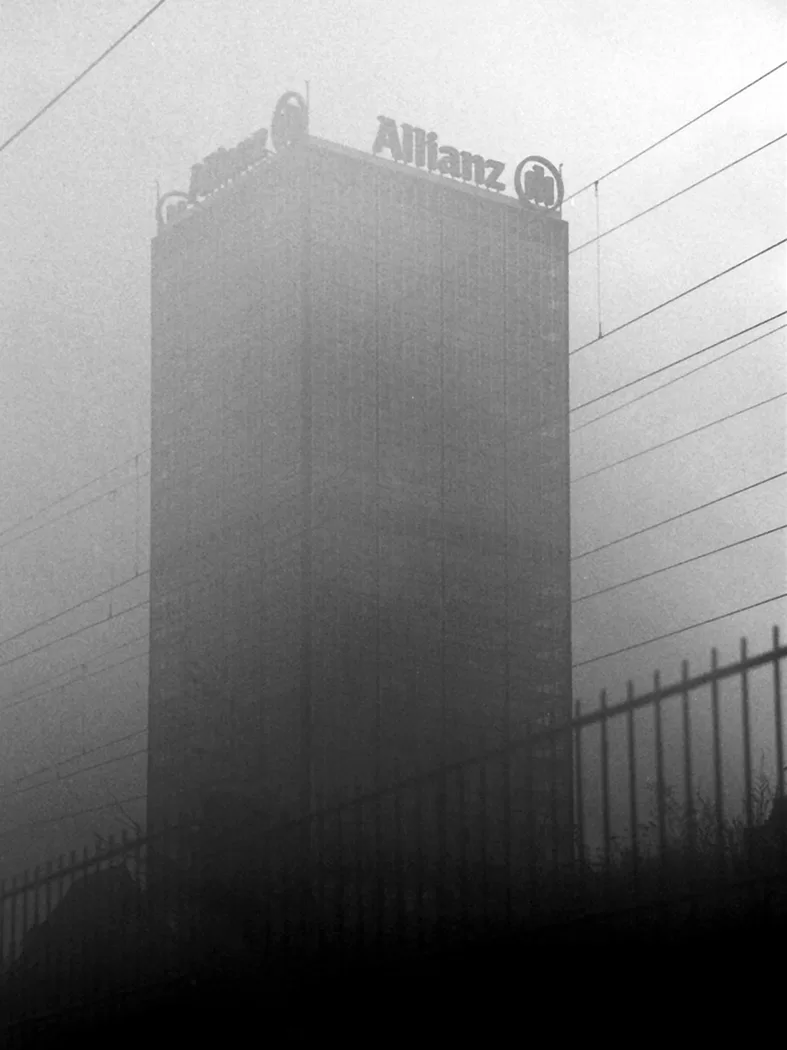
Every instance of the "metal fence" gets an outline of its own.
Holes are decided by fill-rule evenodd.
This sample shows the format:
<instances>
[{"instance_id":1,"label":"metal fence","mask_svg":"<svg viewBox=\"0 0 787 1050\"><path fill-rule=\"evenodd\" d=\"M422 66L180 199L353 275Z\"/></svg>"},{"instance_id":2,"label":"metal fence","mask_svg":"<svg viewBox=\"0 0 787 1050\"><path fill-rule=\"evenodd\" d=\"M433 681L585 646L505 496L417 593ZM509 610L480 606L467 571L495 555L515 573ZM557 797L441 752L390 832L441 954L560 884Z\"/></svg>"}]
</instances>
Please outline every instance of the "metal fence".
<instances>
[{"instance_id":1,"label":"metal fence","mask_svg":"<svg viewBox=\"0 0 787 1050\"><path fill-rule=\"evenodd\" d=\"M723 907L727 891L754 886L778 909L783 901L787 855L782 667L787 651L774 627L772 649L750 657L743 641L738 661L720 668L714 650L708 671L664 685L656 674L652 691L611 704L603 692L594 711L578 705L573 719L562 724L531 727L511 745L394 785L268 831L253 825L209 829L197 814L175 827L129 836L0 883L0 940L6 1021L37 1017L191 977L203 968L244 971L318 958L356 959L374 952L468 940L494 930L548 928L593 914L608 916L689 899L692 908ZM754 750L758 743L773 772L755 777ZM707 797L696 794L699 768L711 787Z\"/></svg>"}]
</instances>

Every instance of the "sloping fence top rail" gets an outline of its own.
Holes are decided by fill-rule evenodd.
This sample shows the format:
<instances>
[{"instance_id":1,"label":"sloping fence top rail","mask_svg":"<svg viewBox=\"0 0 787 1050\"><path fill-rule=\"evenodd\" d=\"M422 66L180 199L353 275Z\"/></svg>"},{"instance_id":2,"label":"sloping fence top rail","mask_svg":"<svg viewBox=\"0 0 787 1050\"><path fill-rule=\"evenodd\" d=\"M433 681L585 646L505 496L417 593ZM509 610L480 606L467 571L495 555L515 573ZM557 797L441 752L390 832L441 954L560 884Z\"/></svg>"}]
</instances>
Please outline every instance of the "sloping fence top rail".
<instances>
[{"instance_id":1,"label":"sloping fence top rail","mask_svg":"<svg viewBox=\"0 0 787 1050\"><path fill-rule=\"evenodd\" d=\"M775 671L774 701L777 725L781 727L783 714L779 670L779 663L787 657L787 645L780 645L778 626L772 628L773 645L771 649L688 678L684 664L684 677L671 685L663 686L635 696L630 684L627 699L611 705L604 699L597 710L580 714L578 701L574 717L552 725L525 724L522 735L504 745L477 753L471 757L442 764L429 771L391 782L372 792L357 792L354 797L326 807L320 807L305 815L259 830L261 840L288 834L301 827L334 818L361 805L366 806L406 791L426 787L463 771L497 762L505 762L506 758L554 741L569 734L576 737L581 730L597 724L605 724L615 717L658 704L671 697L683 696L707 685L713 686L723 680L741 676L757 668L772 665ZM199 819L196 814L184 814L181 823L170 828L152 828L131 838L125 831L121 842L106 849L98 856L68 865L69 873L86 870L100 859L102 863L127 857L130 850L152 845L159 837L195 824ZM4 879L0 881L0 899L39 888L46 882L62 876L62 868L53 870L39 866L32 880L25 871L22 881ZM777 770L780 794L784 794L784 769ZM782 740L776 739L776 751L783 765Z\"/></svg>"}]
</instances>

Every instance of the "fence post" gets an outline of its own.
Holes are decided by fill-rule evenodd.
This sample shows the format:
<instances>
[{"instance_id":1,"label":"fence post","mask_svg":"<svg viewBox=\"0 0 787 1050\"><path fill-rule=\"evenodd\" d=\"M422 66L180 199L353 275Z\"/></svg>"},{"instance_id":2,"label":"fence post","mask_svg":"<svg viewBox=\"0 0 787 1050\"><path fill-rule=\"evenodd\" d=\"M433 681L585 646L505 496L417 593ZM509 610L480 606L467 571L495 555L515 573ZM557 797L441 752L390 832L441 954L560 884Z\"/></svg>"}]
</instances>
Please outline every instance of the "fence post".
<instances>
[{"instance_id":1,"label":"fence post","mask_svg":"<svg viewBox=\"0 0 787 1050\"><path fill-rule=\"evenodd\" d=\"M581 726L576 724L575 731L575 761L576 783L576 827L578 844L579 860L577 871L580 875L584 873L585 863L585 842L583 784L583 774ZM581 717L581 702L578 697L575 702L574 716L577 723Z\"/></svg>"},{"instance_id":2,"label":"fence post","mask_svg":"<svg viewBox=\"0 0 787 1050\"><path fill-rule=\"evenodd\" d=\"M5 936L6 929L5 914L7 898L6 889L6 877L0 878L0 974L6 975L8 965L8 954L6 949Z\"/></svg>"},{"instance_id":3,"label":"fence post","mask_svg":"<svg viewBox=\"0 0 787 1050\"><path fill-rule=\"evenodd\" d=\"M746 820L745 845L746 861L750 862L750 839L753 822L752 795L751 744L750 721L750 701L748 684L747 661L748 657L746 637L742 637L740 641L741 685L742 743L743 751L744 773L745 809Z\"/></svg>"},{"instance_id":4,"label":"fence post","mask_svg":"<svg viewBox=\"0 0 787 1050\"><path fill-rule=\"evenodd\" d=\"M482 759L479 771L480 834L480 879L481 911L485 930L489 928L490 922L488 891L488 844L487 835L488 831L487 814L487 778L486 759Z\"/></svg>"},{"instance_id":5,"label":"fence post","mask_svg":"<svg viewBox=\"0 0 787 1050\"><path fill-rule=\"evenodd\" d=\"M696 818L693 791L693 764L690 707L690 695L687 684L689 680L689 662L682 660L682 711L684 746L684 786L686 806L687 830L687 840L684 861L684 873L690 886L694 886L694 865L696 853ZM697 906L693 897L692 914Z\"/></svg>"},{"instance_id":6,"label":"fence post","mask_svg":"<svg viewBox=\"0 0 787 1050\"><path fill-rule=\"evenodd\" d=\"M397 948L404 947L407 933L407 905L406 901L402 833L402 788L398 786L401 779L400 771L397 763L394 768L393 779L396 786L394 792L394 866L396 886L396 934Z\"/></svg>"},{"instance_id":7,"label":"fence post","mask_svg":"<svg viewBox=\"0 0 787 1050\"><path fill-rule=\"evenodd\" d=\"M606 690L602 688L599 699L599 705L601 713L601 753L602 777L601 781L602 803L602 820L604 851L604 872L605 886L609 877L611 864L611 839L610 816L609 779L609 754L608 735L607 694Z\"/></svg>"},{"instance_id":8,"label":"fence post","mask_svg":"<svg viewBox=\"0 0 787 1050\"><path fill-rule=\"evenodd\" d=\"M711 672L712 676L711 685L712 713L713 746L714 784L716 808L716 825L718 860L718 865L720 872L726 870L726 865L724 835L724 810L722 764L719 707L718 664L718 652L714 647L711 651Z\"/></svg>"},{"instance_id":9,"label":"fence post","mask_svg":"<svg viewBox=\"0 0 787 1050\"><path fill-rule=\"evenodd\" d=\"M773 630L774 703L775 731L776 736L775 745L777 773L777 785L776 798L783 801L785 794L785 784L784 780L785 766L783 731L783 716L781 686L781 669L780 660L777 654L779 647L779 627L774 625ZM782 819L779 824L779 838L780 860L782 867L787 859L787 827Z\"/></svg>"},{"instance_id":10,"label":"fence post","mask_svg":"<svg viewBox=\"0 0 787 1050\"><path fill-rule=\"evenodd\" d=\"M627 731L628 753L630 832L632 863L632 874L635 897L639 898L639 860L637 778L637 764L635 740L635 728L633 703L635 698L633 681L627 680Z\"/></svg>"},{"instance_id":11,"label":"fence post","mask_svg":"<svg viewBox=\"0 0 787 1050\"><path fill-rule=\"evenodd\" d=\"M356 928L356 949L359 955L364 951L366 935L366 927L364 909L364 862L363 811L362 791L360 782L356 780L355 787L356 824L355 833L355 864L357 919Z\"/></svg>"}]
</instances>

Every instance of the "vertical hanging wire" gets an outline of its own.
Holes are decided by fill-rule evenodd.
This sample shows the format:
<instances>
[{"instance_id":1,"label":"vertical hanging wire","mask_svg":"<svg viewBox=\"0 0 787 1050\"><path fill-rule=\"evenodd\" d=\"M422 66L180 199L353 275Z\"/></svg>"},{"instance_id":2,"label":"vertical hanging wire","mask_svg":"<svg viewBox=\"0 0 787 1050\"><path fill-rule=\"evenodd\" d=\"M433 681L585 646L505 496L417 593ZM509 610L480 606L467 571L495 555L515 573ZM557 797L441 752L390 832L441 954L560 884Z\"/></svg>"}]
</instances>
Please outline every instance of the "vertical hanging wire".
<instances>
[{"instance_id":1,"label":"vertical hanging wire","mask_svg":"<svg viewBox=\"0 0 787 1050\"><path fill-rule=\"evenodd\" d=\"M601 339L603 335L601 307L601 250L600 227L600 209L599 184L598 179L594 184L595 205L596 215L596 251L597 273L597 305L598 327L598 338Z\"/></svg>"},{"instance_id":2,"label":"vertical hanging wire","mask_svg":"<svg viewBox=\"0 0 787 1050\"><path fill-rule=\"evenodd\" d=\"M139 575L140 557L141 514L141 502L140 479L139 463L140 457L138 453L135 458L135 491L136 495L135 518L135 542L134 575Z\"/></svg>"},{"instance_id":3,"label":"vertical hanging wire","mask_svg":"<svg viewBox=\"0 0 787 1050\"><path fill-rule=\"evenodd\" d=\"M375 684L374 707L374 789L377 794L375 809L375 856L377 876L378 948L381 944L383 933L384 891L382 872L382 803L380 794L382 787L383 722L381 664L382 635L381 630L381 494L381 444L380 433L381 409L380 388L381 382L380 353L381 334L380 329L380 244L381 232L380 201L381 187L379 177L375 175L373 185L374 209L374 239L373 243L374 301L373 335L374 355L374 598L374 636ZM400 757L397 750L393 759L397 765ZM398 773L394 773L394 783L398 778Z\"/></svg>"}]
</instances>

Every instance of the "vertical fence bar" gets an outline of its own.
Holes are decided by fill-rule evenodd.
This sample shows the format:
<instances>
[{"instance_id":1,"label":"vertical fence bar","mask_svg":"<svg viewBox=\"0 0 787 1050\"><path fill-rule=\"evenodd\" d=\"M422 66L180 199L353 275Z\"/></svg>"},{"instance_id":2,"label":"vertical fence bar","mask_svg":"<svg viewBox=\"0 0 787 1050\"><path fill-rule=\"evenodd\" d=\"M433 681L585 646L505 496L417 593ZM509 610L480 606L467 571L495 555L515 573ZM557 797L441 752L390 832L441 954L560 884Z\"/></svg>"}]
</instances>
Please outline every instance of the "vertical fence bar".
<instances>
[{"instance_id":1,"label":"vertical fence bar","mask_svg":"<svg viewBox=\"0 0 787 1050\"><path fill-rule=\"evenodd\" d=\"M41 884L40 875L40 865L36 864L34 868L32 877L34 898L33 901L33 925L38 926L40 919L40 911L39 892Z\"/></svg>"},{"instance_id":2,"label":"vertical fence bar","mask_svg":"<svg viewBox=\"0 0 787 1050\"><path fill-rule=\"evenodd\" d=\"M64 894L64 888L66 877L66 873L69 867L73 868L76 863L76 852L72 850L67 860L65 854L60 854L58 865L58 881L57 906L62 901ZM71 956L69 952L68 958L59 960L59 969L64 976L68 983L69 992L73 989L72 979L72 969Z\"/></svg>"},{"instance_id":3,"label":"vertical fence bar","mask_svg":"<svg viewBox=\"0 0 787 1050\"><path fill-rule=\"evenodd\" d=\"M81 951L77 952L82 1003L86 1002L89 998L90 982L93 972L97 937L97 924L94 923L89 934L83 938L79 938ZM82 852L82 880L88 879L90 874L90 852L88 847L84 846ZM78 936L75 913L72 909L71 918L71 944L76 944ZM95 873L99 872L97 851L96 850L95 863Z\"/></svg>"},{"instance_id":4,"label":"vertical fence bar","mask_svg":"<svg viewBox=\"0 0 787 1050\"><path fill-rule=\"evenodd\" d=\"M480 762L479 775L479 794L480 818L479 822L480 844L480 859L478 888L480 892L481 915L484 927L488 928L490 921L488 890L488 838L487 803L487 781L486 758Z\"/></svg>"},{"instance_id":5,"label":"vertical fence bar","mask_svg":"<svg viewBox=\"0 0 787 1050\"><path fill-rule=\"evenodd\" d=\"M609 763L607 698L607 691L602 688L599 699L599 705L602 716L600 725L601 735L601 766L602 815L605 887L609 876L611 861L611 837L610 818Z\"/></svg>"},{"instance_id":6,"label":"vertical fence bar","mask_svg":"<svg viewBox=\"0 0 787 1050\"><path fill-rule=\"evenodd\" d=\"M576 795L576 804L575 808L576 820L576 830L579 862L578 867L579 872L583 872L586 862L585 849L584 803L583 794L583 770L582 753L581 726L576 724L574 737ZM581 717L581 702L578 698L575 702L574 720L578 721Z\"/></svg>"},{"instance_id":7,"label":"vertical fence bar","mask_svg":"<svg viewBox=\"0 0 787 1050\"><path fill-rule=\"evenodd\" d=\"M29 879L29 874L28 869L25 869L22 877L22 884L23 888L21 896L22 900L22 938L20 938L20 943L28 931L28 891L27 887Z\"/></svg>"},{"instance_id":8,"label":"vertical fence bar","mask_svg":"<svg viewBox=\"0 0 787 1050\"><path fill-rule=\"evenodd\" d=\"M415 843L416 855L415 918L417 943L419 950L423 948L425 937L424 899L425 887L425 873L423 815L422 781L420 777L415 784L414 814L415 822Z\"/></svg>"},{"instance_id":9,"label":"vertical fence bar","mask_svg":"<svg viewBox=\"0 0 787 1050\"><path fill-rule=\"evenodd\" d=\"M327 924L326 903L326 873L325 822L324 801L318 790L315 794L316 816L315 855L315 862L317 874L317 890L318 912L316 918L317 926L316 935L318 952L322 955L326 946L326 928Z\"/></svg>"},{"instance_id":10,"label":"vertical fence bar","mask_svg":"<svg viewBox=\"0 0 787 1050\"><path fill-rule=\"evenodd\" d=\"M364 950L366 937L366 920L364 904L364 868L363 855L364 847L363 824L363 808L362 791L360 782L356 780L355 787L355 804L356 808L355 861L356 896L357 917L356 934L356 949L360 952Z\"/></svg>"},{"instance_id":11,"label":"vertical fence bar","mask_svg":"<svg viewBox=\"0 0 787 1050\"><path fill-rule=\"evenodd\" d=\"M556 880L556 885L560 877L560 846L558 800L558 773L559 767L557 747L557 740L554 729L551 725L548 729L549 735L549 757L550 767L549 786L551 835L553 876Z\"/></svg>"},{"instance_id":12,"label":"vertical fence bar","mask_svg":"<svg viewBox=\"0 0 787 1050\"><path fill-rule=\"evenodd\" d=\"M780 659L777 654L779 647L779 627L774 625L772 634L773 642L773 667L775 735L775 750L777 773L776 797L774 803L779 799L779 805L784 805L785 787L785 762L783 732L783 716L781 682L781 668ZM783 818L779 822L779 846L780 860L783 867L787 856L787 822Z\"/></svg>"},{"instance_id":13,"label":"vertical fence bar","mask_svg":"<svg viewBox=\"0 0 787 1050\"><path fill-rule=\"evenodd\" d=\"M684 787L687 825L687 854L685 860L685 870L691 880L694 868L694 861L696 853L696 816L694 803L693 776L692 735L690 704L690 695L688 687L689 675L689 661L682 660L682 721L684 745Z\"/></svg>"},{"instance_id":14,"label":"vertical fence bar","mask_svg":"<svg viewBox=\"0 0 787 1050\"><path fill-rule=\"evenodd\" d=\"M10 917L10 931L9 954L11 961L15 962L17 958L17 898L17 876L13 876L10 883L9 895L11 904Z\"/></svg>"},{"instance_id":15,"label":"vertical fence bar","mask_svg":"<svg viewBox=\"0 0 787 1050\"><path fill-rule=\"evenodd\" d=\"M385 876L382 825L382 809L383 803L382 796L378 793L375 802L375 840L376 904L375 941L378 954L382 952L384 936L386 904L386 880Z\"/></svg>"},{"instance_id":16,"label":"vertical fence bar","mask_svg":"<svg viewBox=\"0 0 787 1050\"><path fill-rule=\"evenodd\" d=\"M397 948L404 946L407 930L407 917L404 863L402 836L402 789L397 786L394 790L393 802L394 806L394 872L396 896L396 934L395 939ZM398 766L394 769L393 782L398 785L400 778Z\"/></svg>"},{"instance_id":17,"label":"vertical fence bar","mask_svg":"<svg viewBox=\"0 0 787 1050\"><path fill-rule=\"evenodd\" d=\"M136 892L132 900L132 910L130 918L133 932L131 953L133 957L129 960L126 953L121 949L119 955L124 958L130 972L130 980L122 982L127 986L131 986L136 992L140 985L140 959L142 948L141 925L141 901L139 895L141 890L137 868L130 868L129 861L130 846L128 830L123 827L121 834L122 862L134 879ZM138 838L140 833L137 827L136 837Z\"/></svg>"},{"instance_id":18,"label":"vertical fence bar","mask_svg":"<svg viewBox=\"0 0 787 1050\"><path fill-rule=\"evenodd\" d=\"M123 926L121 925L117 935L108 938L108 945L109 979L108 983L113 990L117 992L117 969L120 963L121 955L121 946L119 942L123 932ZM109 835L108 848L111 857L117 844L117 840L114 833ZM102 959L100 957L97 964L99 974L103 971ZM122 897L119 893L118 902L118 907L122 907ZM113 859L109 864L115 864ZM108 900L108 906L112 902Z\"/></svg>"},{"instance_id":19,"label":"vertical fence bar","mask_svg":"<svg viewBox=\"0 0 787 1050\"><path fill-rule=\"evenodd\" d=\"M740 639L742 740L744 775L745 809L746 833L745 831L746 861L750 860L749 848L751 831L753 823L752 788L750 705L747 661L748 659L746 637Z\"/></svg>"},{"instance_id":20,"label":"vertical fence bar","mask_svg":"<svg viewBox=\"0 0 787 1050\"><path fill-rule=\"evenodd\" d=\"M28 887L29 879L29 870L25 868L22 878L22 891L21 895L22 905L22 935L20 939L20 947L29 931L29 908L28 901L29 891ZM23 985L24 991L22 1008L25 1015L31 1010L33 997L34 993L30 983L26 980Z\"/></svg>"},{"instance_id":21,"label":"vertical fence bar","mask_svg":"<svg viewBox=\"0 0 787 1050\"><path fill-rule=\"evenodd\" d=\"M714 647L711 652L711 669L712 677L711 684L714 776L715 806L718 863L720 870L725 869L724 814L723 785L719 702L718 667L718 652Z\"/></svg>"},{"instance_id":22,"label":"vertical fence bar","mask_svg":"<svg viewBox=\"0 0 787 1050\"><path fill-rule=\"evenodd\" d=\"M511 735L509 730L506 735L506 745L502 763L503 790L504 881L504 911L506 927L510 925L512 917L512 841L511 788Z\"/></svg>"},{"instance_id":23,"label":"vertical fence bar","mask_svg":"<svg viewBox=\"0 0 787 1050\"><path fill-rule=\"evenodd\" d=\"M781 681L781 669L780 660L777 655L779 647L779 626L773 626L773 639L774 695L775 737L775 751L777 770L777 795L780 799L785 793L785 762L783 732L783 715Z\"/></svg>"},{"instance_id":24,"label":"vertical fence bar","mask_svg":"<svg viewBox=\"0 0 787 1050\"><path fill-rule=\"evenodd\" d=\"M667 853L666 790L664 772L663 733L660 673L656 671L653 678L655 735L656 765L657 819L658 824L659 846L660 880L664 879Z\"/></svg>"},{"instance_id":25,"label":"vertical fence bar","mask_svg":"<svg viewBox=\"0 0 787 1050\"><path fill-rule=\"evenodd\" d=\"M465 768L463 764L458 770L457 797L459 849L458 865L459 871L460 925L463 930L467 928L469 917L467 876L468 864L468 840L465 772Z\"/></svg>"},{"instance_id":26,"label":"vertical fence bar","mask_svg":"<svg viewBox=\"0 0 787 1050\"><path fill-rule=\"evenodd\" d=\"M637 763L635 733L635 724L633 703L635 698L633 681L627 680L627 735L628 753L629 787L630 840L633 886L637 896L639 889L639 839L637 785Z\"/></svg>"},{"instance_id":27,"label":"vertical fence bar","mask_svg":"<svg viewBox=\"0 0 787 1050\"><path fill-rule=\"evenodd\" d=\"M6 945L6 922L5 917L7 900L6 877L0 878L0 974L5 974L10 962L9 954Z\"/></svg>"},{"instance_id":28,"label":"vertical fence bar","mask_svg":"<svg viewBox=\"0 0 787 1050\"><path fill-rule=\"evenodd\" d=\"M343 966L347 957L347 948L345 902L347 888L346 884L344 838L343 832L344 808L340 807L336 811L336 864L337 878L335 894L335 907L339 956Z\"/></svg>"},{"instance_id":29,"label":"vertical fence bar","mask_svg":"<svg viewBox=\"0 0 787 1050\"><path fill-rule=\"evenodd\" d=\"M46 865L45 888L45 905L44 909L47 920L52 913L52 893L53 863L50 859ZM45 971L49 977L51 971L51 953L48 940L45 945L44 962Z\"/></svg>"},{"instance_id":30,"label":"vertical fence bar","mask_svg":"<svg viewBox=\"0 0 787 1050\"><path fill-rule=\"evenodd\" d=\"M524 797L526 821L527 876L528 880L528 905L527 910L529 919L533 915L537 898L536 888L538 879L539 861L537 835L537 821L535 807L534 776L534 751L532 722L528 720L525 724L525 770Z\"/></svg>"},{"instance_id":31,"label":"vertical fence bar","mask_svg":"<svg viewBox=\"0 0 787 1050\"><path fill-rule=\"evenodd\" d=\"M441 761L440 773L436 780L428 782L436 785L435 795L437 842L436 886L435 887L436 931L438 938L442 938L448 928L448 902L449 898L447 883L448 870L447 857L447 775L444 761Z\"/></svg>"}]
</instances>

